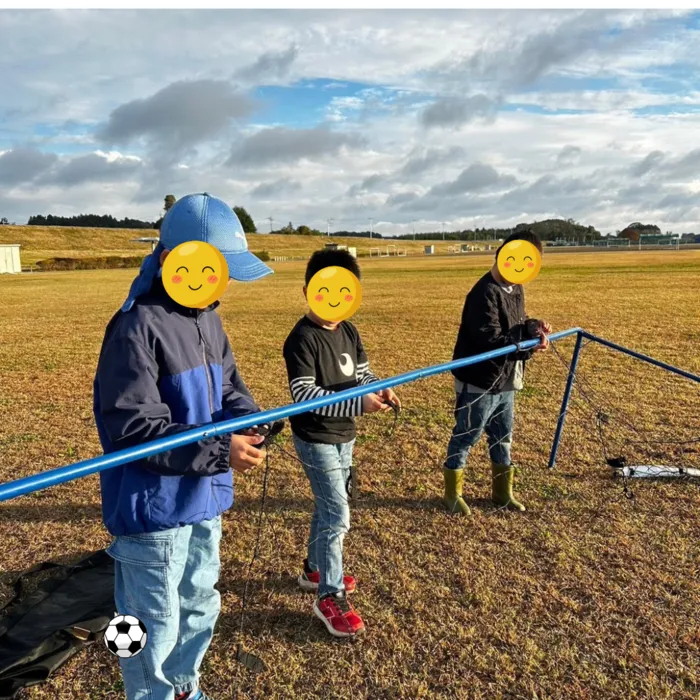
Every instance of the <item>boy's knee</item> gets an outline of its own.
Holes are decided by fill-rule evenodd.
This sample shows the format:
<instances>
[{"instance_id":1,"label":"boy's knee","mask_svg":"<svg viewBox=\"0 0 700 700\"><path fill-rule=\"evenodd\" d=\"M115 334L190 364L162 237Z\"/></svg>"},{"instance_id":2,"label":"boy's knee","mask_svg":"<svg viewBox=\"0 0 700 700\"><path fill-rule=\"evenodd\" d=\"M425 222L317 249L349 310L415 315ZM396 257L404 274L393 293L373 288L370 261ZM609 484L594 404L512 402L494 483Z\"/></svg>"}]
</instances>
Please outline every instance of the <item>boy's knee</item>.
<instances>
[{"instance_id":1,"label":"boy's knee","mask_svg":"<svg viewBox=\"0 0 700 700\"><path fill-rule=\"evenodd\" d=\"M326 511L321 523L322 528L335 534L345 534L350 528L350 508L345 504L337 504Z\"/></svg>"}]
</instances>

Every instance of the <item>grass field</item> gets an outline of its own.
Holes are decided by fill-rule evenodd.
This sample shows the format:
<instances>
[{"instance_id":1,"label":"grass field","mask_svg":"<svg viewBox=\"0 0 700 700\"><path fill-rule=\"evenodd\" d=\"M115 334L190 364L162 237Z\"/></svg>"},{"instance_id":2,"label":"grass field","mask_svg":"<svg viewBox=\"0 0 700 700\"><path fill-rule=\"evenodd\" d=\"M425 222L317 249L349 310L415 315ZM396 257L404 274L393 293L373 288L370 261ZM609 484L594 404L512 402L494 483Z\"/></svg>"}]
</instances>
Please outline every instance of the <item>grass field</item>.
<instances>
[{"instance_id":1,"label":"grass field","mask_svg":"<svg viewBox=\"0 0 700 700\"><path fill-rule=\"evenodd\" d=\"M311 599L296 588L311 509L310 492L298 465L272 449L269 499L260 559L253 568L244 647L262 657L270 670L256 676L235 662L241 596L254 543L263 471L237 479L236 505L225 517L221 576L222 616L203 670L203 688L215 698L501 698L670 699L700 698L700 484L633 482L634 500L623 498L621 484L611 481L588 405L575 392L556 471L545 469L567 371L557 355L550 351L529 362L525 390L518 397L514 458L520 466L518 493L529 508L526 514L506 514L490 506L488 462L483 442L472 452L466 489L474 517L461 521L440 510L441 464L452 419L453 389L448 375L411 384L399 390L406 409L393 436L387 415L360 418L356 458L362 492L346 542L346 566L360 581L354 600L369 628L357 643L333 642L311 612ZM126 294L133 270L41 273L0 278L0 480L13 479L100 454L91 408L93 375L105 325ZM548 319L557 331L574 325L700 374L700 296L697 292L700 251L546 255L541 276L526 288L529 315ZM485 259L420 258L363 262L363 304L355 318L376 374L386 376L450 359L465 294L490 263ZM700 466L699 445L633 445L644 436L675 442L700 437L700 390L696 384L595 346L586 346L580 365L581 389L613 418L603 437L610 454ZM0 505L0 591L6 599L13 574L46 559L73 558L110 542L100 520L99 478L94 476ZM221 314L246 383L264 407L289 402L281 350L285 336L304 310L301 263L281 263L273 276L253 284L232 284L222 302ZM74 658L53 680L26 693L27 698L122 698L118 665L100 644ZM557 344L564 359L570 358L573 339Z\"/></svg>"},{"instance_id":2,"label":"grass field","mask_svg":"<svg viewBox=\"0 0 700 700\"><path fill-rule=\"evenodd\" d=\"M157 231L151 230L114 229L77 227L16 226L0 226L0 244L17 243L21 244L21 259L23 265L31 265L40 260L55 257L69 257L76 258L105 255L131 256L142 253L146 254L150 250L148 244L132 242L134 238L158 236ZM248 245L253 252L267 251L274 256L307 256L325 243L316 236L282 235L261 234L248 234ZM368 255L371 247L382 245L382 241L359 238L334 237L328 239L337 243L356 247L359 254ZM420 241L384 241L383 246L393 243L407 250L408 254L422 252L424 243ZM435 243L437 252L446 252L451 242Z\"/></svg>"}]
</instances>

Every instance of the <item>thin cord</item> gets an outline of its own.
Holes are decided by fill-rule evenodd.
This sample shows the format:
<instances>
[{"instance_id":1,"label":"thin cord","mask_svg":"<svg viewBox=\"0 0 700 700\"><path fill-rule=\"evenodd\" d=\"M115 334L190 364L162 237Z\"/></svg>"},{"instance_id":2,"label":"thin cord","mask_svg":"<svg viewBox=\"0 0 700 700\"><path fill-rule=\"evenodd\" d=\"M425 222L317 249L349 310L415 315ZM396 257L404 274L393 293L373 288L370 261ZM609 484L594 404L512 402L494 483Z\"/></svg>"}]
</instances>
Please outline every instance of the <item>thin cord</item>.
<instances>
[{"instance_id":1,"label":"thin cord","mask_svg":"<svg viewBox=\"0 0 700 700\"><path fill-rule=\"evenodd\" d=\"M265 666L261 659L252 654L244 651L242 644L249 585L253 566L258 558L262 538L263 524L265 517L265 507L267 498L268 484L270 469L270 463L269 450L266 450L265 469L263 477L262 495L261 500L253 554L249 563L241 604L241 613L239 627L239 640L236 657L238 660L251 670L257 672L264 670Z\"/></svg>"}]
</instances>

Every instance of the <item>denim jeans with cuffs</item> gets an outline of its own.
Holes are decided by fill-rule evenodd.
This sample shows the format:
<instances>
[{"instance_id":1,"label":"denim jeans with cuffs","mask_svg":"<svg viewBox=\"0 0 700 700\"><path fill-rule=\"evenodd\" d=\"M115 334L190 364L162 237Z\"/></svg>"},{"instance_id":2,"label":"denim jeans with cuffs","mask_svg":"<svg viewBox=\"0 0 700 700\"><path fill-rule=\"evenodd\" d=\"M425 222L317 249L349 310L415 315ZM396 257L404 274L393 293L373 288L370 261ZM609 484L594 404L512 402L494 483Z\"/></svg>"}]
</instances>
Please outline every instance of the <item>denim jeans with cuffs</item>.
<instances>
[{"instance_id":1,"label":"denim jeans with cuffs","mask_svg":"<svg viewBox=\"0 0 700 700\"><path fill-rule=\"evenodd\" d=\"M200 666L211 641L220 609L220 593L215 589L220 569L219 548L221 533L221 516L200 523L157 532L115 537L107 551L115 561L115 605L118 613L133 615L145 624L148 636L145 648L134 657L120 660L127 700L172 700L176 694L193 691L198 688Z\"/></svg>"},{"instance_id":2,"label":"denim jeans with cuffs","mask_svg":"<svg viewBox=\"0 0 700 700\"><path fill-rule=\"evenodd\" d=\"M294 435L293 439L298 456L302 462L314 496L315 505L312 517L307 550L308 566L314 571L318 570L320 575L318 597L344 590L343 575L343 546L344 538L350 527L350 511L348 499L348 486L354 441L340 444L324 444L307 442Z\"/></svg>"}]
</instances>

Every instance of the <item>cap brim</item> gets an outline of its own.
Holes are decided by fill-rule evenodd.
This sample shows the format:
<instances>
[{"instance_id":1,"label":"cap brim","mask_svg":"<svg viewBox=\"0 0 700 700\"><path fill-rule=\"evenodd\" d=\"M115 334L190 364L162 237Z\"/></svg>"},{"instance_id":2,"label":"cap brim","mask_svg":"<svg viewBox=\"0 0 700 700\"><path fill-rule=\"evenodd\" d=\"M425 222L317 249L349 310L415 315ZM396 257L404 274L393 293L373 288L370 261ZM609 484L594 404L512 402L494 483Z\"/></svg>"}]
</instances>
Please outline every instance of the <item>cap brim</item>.
<instances>
[{"instance_id":1,"label":"cap brim","mask_svg":"<svg viewBox=\"0 0 700 700\"><path fill-rule=\"evenodd\" d=\"M264 264L262 261L249 251L245 251L238 253L223 253L223 256L227 262L229 277L237 281L254 281L274 272L271 268Z\"/></svg>"}]
</instances>

